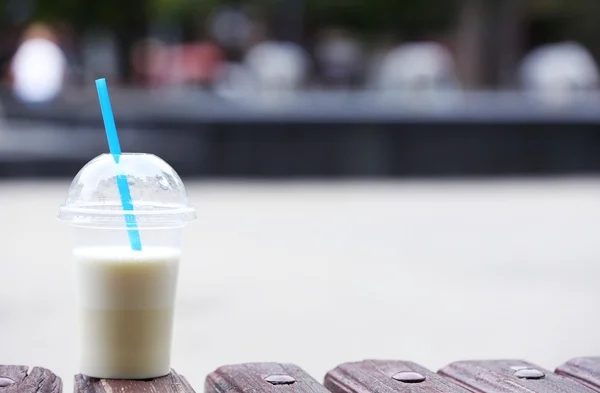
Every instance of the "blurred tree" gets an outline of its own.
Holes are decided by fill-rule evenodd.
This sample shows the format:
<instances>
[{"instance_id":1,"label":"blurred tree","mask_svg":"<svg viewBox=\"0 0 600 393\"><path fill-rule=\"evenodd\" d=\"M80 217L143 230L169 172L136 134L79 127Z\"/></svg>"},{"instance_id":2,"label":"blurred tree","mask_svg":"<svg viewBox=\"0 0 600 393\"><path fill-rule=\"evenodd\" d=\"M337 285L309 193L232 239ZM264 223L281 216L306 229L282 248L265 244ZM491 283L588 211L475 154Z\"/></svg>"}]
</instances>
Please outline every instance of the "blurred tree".
<instances>
[{"instance_id":1,"label":"blurred tree","mask_svg":"<svg viewBox=\"0 0 600 393\"><path fill-rule=\"evenodd\" d=\"M32 20L68 22L76 32L81 32L90 27L107 27L119 36L123 71L127 71L128 51L134 41L148 34L150 26L165 24L169 26L183 26L183 39L194 40L203 37L206 32L206 18L219 7L228 4L248 6L270 16L270 32L275 38L297 40L306 39L323 27L340 26L364 36L391 34L398 40L419 40L451 31L456 25L464 4L461 0L221 0L0 0L4 27L11 25L20 25ZM581 42L600 58L600 25L596 22L600 16L600 0L520 0L524 7L524 28L521 34L527 48L554 41L571 39ZM479 0L485 10L482 15L484 28L491 34L498 29L506 31L505 48L510 41L509 30L519 26L511 21L509 7L499 7L503 0ZM505 80L502 75L489 78L484 75L483 80ZM504 14L494 12L496 8L509 10Z\"/></svg>"},{"instance_id":2,"label":"blurred tree","mask_svg":"<svg viewBox=\"0 0 600 393\"><path fill-rule=\"evenodd\" d=\"M149 0L149 16L154 20L177 20L183 23L202 23L203 19L220 5L231 4L236 5L247 5L261 10L268 14L272 12L278 18L287 18L280 12L287 10L292 14L302 13L311 24L344 26L360 33L367 33L378 32L384 29L392 30L409 39L433 31L440 31L450 27L456 14L458 1L452 0L441 2L437 0L406 0L400 1L378 0L200 0ZM275 19L271 24L275 26L280 25Z\"/></svg>"},{"instance_id":3,"label":"blurred tree","mask_svg":"<svg viewBox=\"0 0 600 393\"><path fill-rule=\"evenodd\" d=\"M224 1L218 0L150 0L149 9L149 16L156 20L165 19L174 20L185 20L198 14L207 14L216 6L220 3L224 3Z\"/></svg>"},{"instance_id":4,"label":"blurred tree","mask_svg":"<svg viewBox=\"0 0 600 393\"><path fill-rule=\"evenodd\" d=\"M391 31L408 40L421 38L428 33L444 31L451 27L457 15L458 1L452 0L445 1L433 0L404 0L400 1L378 0L307 0L309 17L318 20L319 24L333 24L343 26L362 33L372 33L384 30Z\"/></svg>"},{"instance_id":5,"label":"blurred tree","mask_svg":"<svg viewBox=\"0 0 600 393\"><path fill-rule=\"evenodd\" d=\"M594 0L529 0L528 16L527 48L531 49L540 45L564 41L576 41L584 45L595 56L596 61L600 61L600 26L597 22L600 17L600 1Z\"/></svg>"}]
</instances>

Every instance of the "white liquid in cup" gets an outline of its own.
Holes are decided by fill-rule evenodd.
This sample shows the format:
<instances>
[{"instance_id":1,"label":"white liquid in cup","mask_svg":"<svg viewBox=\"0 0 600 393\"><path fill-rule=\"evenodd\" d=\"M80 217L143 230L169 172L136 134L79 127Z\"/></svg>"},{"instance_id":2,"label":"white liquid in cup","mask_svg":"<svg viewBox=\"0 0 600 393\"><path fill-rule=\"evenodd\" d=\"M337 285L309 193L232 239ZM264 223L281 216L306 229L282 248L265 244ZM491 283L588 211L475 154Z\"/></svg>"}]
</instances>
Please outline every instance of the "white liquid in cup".
<instances>
[{"instance_id":1,"label":"white liquid in cup","mask_svg":"<svg viewBox=\"0 0 600 393\"><path fill-rule=\"evenodd\" d=\"M80 336L79 348L80 356L80 372L90 377L124 379L146 379L165 375L170 372L170 359L174 305L180 252L178 248L155 247L144 247L143 251L134 251L125 247L86 247L73 250L77 272Z\"/></svg>"}]
</instances>

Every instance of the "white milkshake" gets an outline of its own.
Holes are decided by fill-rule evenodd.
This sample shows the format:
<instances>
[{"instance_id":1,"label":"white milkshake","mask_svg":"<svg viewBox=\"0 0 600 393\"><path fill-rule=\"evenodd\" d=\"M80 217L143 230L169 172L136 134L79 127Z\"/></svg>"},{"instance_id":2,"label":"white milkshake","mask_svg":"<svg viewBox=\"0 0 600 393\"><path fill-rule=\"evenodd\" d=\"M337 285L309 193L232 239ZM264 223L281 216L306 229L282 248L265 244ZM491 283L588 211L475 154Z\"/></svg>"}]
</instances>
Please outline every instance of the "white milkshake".
<instances>
[{"instance_id":1,"label":"white milkshake","mask_svg":"<svg viewBox=\"0 0 600 393\"><path fill-rule=\"evenodd\" d=\"M186 190L179 176L165 161L151 154L124 153L120 155L103 154L93 159L81 169L71 183L65 202L60 209L59 218L73 226L74 241L73 254L75 262L79 321L79 372L90 377L121 379L151 379L169 374L170 369L173 314L183 226L196 218L195 209L190 206Z\"/></svg>"},{"instance_id":2,"label":"white milkshake","mask_svg":"<svg viewBox=\"0 0 600 393\"><path fill-rule=\"evenodd\" d=\"M79 289L80 357L80 370L83 374L94 377L128 379L144 379L168 374L170 370L170 356L173 314L180 251L174 248L158 247L147 247L142 251L133 251L125 247L88 247L74 249Z\"/></svg>"}]
</instances>

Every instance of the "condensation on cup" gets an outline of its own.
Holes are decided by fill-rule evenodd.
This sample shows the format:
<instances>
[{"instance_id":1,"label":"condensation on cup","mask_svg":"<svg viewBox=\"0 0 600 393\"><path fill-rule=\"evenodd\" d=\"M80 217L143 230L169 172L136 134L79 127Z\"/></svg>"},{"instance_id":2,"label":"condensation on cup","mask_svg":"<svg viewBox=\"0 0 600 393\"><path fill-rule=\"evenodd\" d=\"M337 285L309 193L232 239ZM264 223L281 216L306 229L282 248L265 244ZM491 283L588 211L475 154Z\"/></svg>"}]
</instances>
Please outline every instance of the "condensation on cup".
<instances>
[{"instance_id":1,"label":"condensation on cup","mask_svg":"<svg viewBox=\"0 0 600 393\"><path fill-rule=\"evenodd\" d=\"M118 165L111 154L100 155L84 166L71 183L65 203L60 209L59 218L74 226L74 241L73 254L76 270L79 323L79 371L84 375L100 378L129 379L145 379L167 375L170 371L170 362L174 306L181 249L181 235L183 227L196 217L194 209L190 206L186 190L179 176L166 162L152 154L121 154ZM116 179L117 174L126 174L135 210L124 212ZM131 249L124 214L135 214L142 247L141 251Z\"/></svg>"}]
</instances>

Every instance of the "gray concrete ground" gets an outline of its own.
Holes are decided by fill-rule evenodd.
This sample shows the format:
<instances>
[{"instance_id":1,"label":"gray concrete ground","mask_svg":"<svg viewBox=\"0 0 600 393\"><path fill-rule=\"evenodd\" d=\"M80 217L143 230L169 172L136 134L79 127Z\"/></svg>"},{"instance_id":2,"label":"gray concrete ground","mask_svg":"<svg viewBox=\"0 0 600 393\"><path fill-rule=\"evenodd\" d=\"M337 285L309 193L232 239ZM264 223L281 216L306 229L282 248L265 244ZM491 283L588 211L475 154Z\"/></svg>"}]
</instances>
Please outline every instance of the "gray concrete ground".
<instances>
[{"instance_id":1,"label":"gray concrete ground","mask_svg":"<svg viewBox=\"0 0 600 393\"><path fill-rule=\"evenodd\" d=\"M600 179L532 180L484 182L210 183L188 181L189 192L200 218L186 231L177 308L173 364L201 392L204 375L223 364L254 361L295 362L319 379L338 363L366 358L412 359L434 370L456 359L495 358L526 358L550 369L573 356L600 355ZM69 186L65 181L31 183L0 183L0 214L3 219L0 270L0 363L47 366L64 377L67 391L71 391L71 377L76 371L72 268L69 258L70 230L54 218Z\"/></svg>"}]
</instances>

